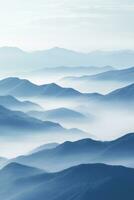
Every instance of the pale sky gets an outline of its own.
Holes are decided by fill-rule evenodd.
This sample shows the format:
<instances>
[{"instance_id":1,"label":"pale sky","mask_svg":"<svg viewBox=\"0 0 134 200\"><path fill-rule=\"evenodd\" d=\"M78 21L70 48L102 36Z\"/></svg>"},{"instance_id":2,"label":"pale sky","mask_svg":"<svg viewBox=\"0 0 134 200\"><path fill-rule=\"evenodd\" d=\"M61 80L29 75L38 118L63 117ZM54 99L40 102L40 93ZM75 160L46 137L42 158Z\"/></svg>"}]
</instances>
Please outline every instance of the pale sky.
<instances>
[{"instance_id":1,"label":"pale sky","mask_svg":"<svg viewBox=\"0 0 134 200\"><path fill-rule=\"evenodd\" d=\"M0 0L0 46L16 46L21 48L25 50L30 50L45 49L50 48L56 46L71 49L82 51L103 50L134 49L134 0Z\"/></svg>"}]
</instances>

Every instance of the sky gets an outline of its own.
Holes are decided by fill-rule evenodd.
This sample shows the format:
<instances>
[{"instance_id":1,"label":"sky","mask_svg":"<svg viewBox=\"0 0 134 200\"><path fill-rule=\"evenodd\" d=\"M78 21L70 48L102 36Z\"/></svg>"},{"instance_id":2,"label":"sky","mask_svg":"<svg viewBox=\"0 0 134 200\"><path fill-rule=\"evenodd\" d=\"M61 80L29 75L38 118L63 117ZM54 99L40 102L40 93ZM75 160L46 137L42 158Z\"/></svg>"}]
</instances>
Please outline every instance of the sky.
<instances>
[{"instance_id":1,"label":"sky","mask_svg":"<svg viewBox=\"0 0 134 200\"><path fill-rule=\"evenodd\" d=\"M16 46L28 51L51 48L56 46L80 51L105 50L134 49L134 0L11 0L0 0L0 46Z\"/></svg>"}]
</instances>

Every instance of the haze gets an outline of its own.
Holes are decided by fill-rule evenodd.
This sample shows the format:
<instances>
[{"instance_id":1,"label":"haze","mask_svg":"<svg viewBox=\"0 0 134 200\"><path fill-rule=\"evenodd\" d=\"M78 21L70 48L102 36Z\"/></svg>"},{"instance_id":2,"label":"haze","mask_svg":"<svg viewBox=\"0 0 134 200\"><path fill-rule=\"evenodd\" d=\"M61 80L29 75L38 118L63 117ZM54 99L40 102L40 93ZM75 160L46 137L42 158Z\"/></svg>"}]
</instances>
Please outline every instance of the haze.
<instances>
[{"instance_id":1,"label":"haze","mask_svg":"<svg viewBox=\"0 0 134 200\"><path fill-rule=\"evenodd\" d=\"M82 51L87 51L99 49L101 50L130 49L134 49L134 34L133 36L134 28L133 24L134 12L134 2L130 0L125 1L117 0L108 0L110 1L102 0L62 0L64 1L56 0L55 1L49 0L37 0L11 0L6 0L1 2L0 11L0 27L1 31L0 36L0 46L17 46L25 50L45 49L57 46Z\"/></svg>"}]
</instances>

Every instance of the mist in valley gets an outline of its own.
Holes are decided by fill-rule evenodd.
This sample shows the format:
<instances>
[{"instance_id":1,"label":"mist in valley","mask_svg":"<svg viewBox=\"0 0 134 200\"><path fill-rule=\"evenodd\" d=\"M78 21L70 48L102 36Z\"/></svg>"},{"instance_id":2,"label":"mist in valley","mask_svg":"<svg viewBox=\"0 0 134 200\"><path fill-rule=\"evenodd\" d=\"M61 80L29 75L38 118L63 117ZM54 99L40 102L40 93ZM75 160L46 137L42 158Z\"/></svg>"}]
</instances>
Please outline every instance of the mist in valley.
<instances>
[{"instance_id":1,"label":"mist in valley","mask_svg":"<svg viewBox=\"0 0 134 200\"><path fill-rule=\"evenodd\" d=\"M126 82L114 81L84 81L86 80L82 81L78 81L68 80L60 79L62 80L57 81L58 84L64 87L72 87L82 92L89 93L93 93L95 92L103 94L108 94L106 93L111 92L116 89L119 88L126 86L130 83Z\"/></svg>"},{"instance_id":2,"label":"mist in valley","mask_svg":"<svg viewBox=\"0 0 134 200\"><path fill-rule=\"evenodd\" d=\"M0 120L0 200L107 200L134 200L134 39L133 35L134 29L132 25L134 16L134 3L130 0L126 1L104 0L68 0L63 1L57 0L31 0L27 1L8 0L1 1L0 8Z\"/></svg>"},{"instance_id":3,"label":"mist in valley","mask_svg":"<svg viewBox=\"0 0 134 200\"><path fill-rule=\"evenodd\" d=\"M52 111L56 109L64 108L81 113L85 118L81 119L66 117L66 119L62 118L59 119L58 116L54 118L45 118L44 121L50 121L55 123L59 123L63 128L69 129L76 128L81 130L87 134L78 136L78 134L74 135L69 135L64 133L60 134L56 133L52 133L49 131L46 133L42 131L42 133L36 131L37 134L34 135L34 131L30 131L24 134L22 129L20 137L18 135L20 131L14 130L9 129L7 137L3 138L2 136L0 139L0 144L1 156L8 157L15 157L19 155L26 154L34 148L43 144L51 143L52 142L56 142L61 143L67 140L72 141L77 140L83 138L91 138L96 140L107 141L115 139L123 135L134 131L133 121L134 117L133 107L129 106L125 107L120 104L108 104L97 101L92 101L87 99L79 98L40 98L36 97L28 98L19 98L19 100L28 100L35 103L38 103L42 108L41 112ZM38 119L42 119L40 115L36 116L36 113L33 117L31 112L30 116ZM29 115L29 113L26 114Z\"/></svg>"}]
</instances>

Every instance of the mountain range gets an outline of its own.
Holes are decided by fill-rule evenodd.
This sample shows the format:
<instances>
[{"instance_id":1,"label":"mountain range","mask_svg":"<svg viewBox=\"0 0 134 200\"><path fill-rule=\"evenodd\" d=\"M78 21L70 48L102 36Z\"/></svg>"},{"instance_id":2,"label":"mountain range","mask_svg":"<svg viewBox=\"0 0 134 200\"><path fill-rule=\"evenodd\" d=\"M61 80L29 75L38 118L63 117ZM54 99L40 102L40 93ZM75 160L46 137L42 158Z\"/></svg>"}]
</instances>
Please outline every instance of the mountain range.
<instances>
[{"instance_id":1,"label":"mountain range","mask_svg":"<svg viewBox=\"0 0 134 200\"><path fill-rule=\"evenodd\" d=\"M24 97L22 98L29 97L44 97L63 98L89 98L87 97L93 98L97 96L101 96L101 95L94 93L89 94L87 93L82 93L72 88L65 88L58 85L54 83L42 85L37 85L33 83L28 80L24 79L20 79L15 77L11 77L1 80L0 81L0 95L11 95L17 97Z\"/></svg>"},{"instance_id":2,"label":"mountain range","mask_svg":"<svg viewBox=\"0 0 134 200\"><path fill-rule=\"evenodd\" d=\"M79 67L80 66L75 67L62 66L58 67L46 67L42 69L37 70L29 72L22 73L23 77L29 78L30 80L32 76L32 80L34 77L36 81L38 77L40 79L38 80L43 80L47 81L47 79L49 84L50 80L50 79L55 82L64 77L69 76L78 76L87 75L91 75L95 74L112 70L114 70L114 68L110 66L100 67L83 67L85 66Z\"/></svg>"},{"instance_id":3,"label":"mountain range","mask_svg":"<svg viewBox=\"0 0 134 200\"><path fill-rule=\"evenodd\" d=\"M0 106L0 128L1 132L0 136L3 137L7 137L7 136L11 138L14 136L17 137L24 137L32 134L33 135L39 135L39 133L44 134L48 134L50 137L52 133L57 133L62 135L66 137L67 135L71 137L72 136L73 138L73 136L77 138L77 136L80 137L85 137L87 134L84 132L78 129L67 129L63 128L60 124L48 121L42 121L35 118L31 117L24 113L19 111L12 111L2 106Z\"/></svg>"},{"instance_id":4,"label":"mountain range","mask_svg":"<svg viewBox=\"0 0 134 200\"><path fill-rule=\"evenodd\" d=\"M29 152L29 154L31 154L44 150L52 149L58 146L60 144L58 143L47 143L49 144L45 144L38 147Z\"/></svg>"},{"instance_id":5,"label":"mountain range","mask_svg":"<svg viewBox=\"0 0 134 200\"><path fill-rule=\"evenodd\" d=\"M8 95L6 96L0 96L0 105L1 105L7 108L12 110L16 110L26 112L33 110L39 111L44 109L42 108L38 104L28 101L21 101L12 96Z\"/></svg>"},{"instance_id":6,"label":"mountain range","mask_svg":"<svg viewBox=\"0 0 134 200\"><path fill-rule=\"evenodd\" d=\"M134 62L134 51L97 51L89 53L81 53L66 49L56 47L51 49L31 52L27 52L15 47L4 47L0 49L0 82L0 150L1 154L0 161L0 200L90 200L134 200L134 136L133 121L134 99L134 67L132 67ZM113 138L112 140L97 140L96 138L105 138ZM96 137L90 135L90 130ZM123 135L123 131L129 134ZM118 135L118 139L114 137Z\"/></svg>"},{"instance_id":7,"label":"mountain range","mask_svg":"<svg viewBox=\"0 0 134 200\"><path fill-rule=\"evenodd\" d=\"M54 148L50 149L44 149L40 151L38 151L29 155L17 157L12 161L27 165L33 166L39 168L45 169L47 171L58 171L74 166L85 163L102 163L118 165L123 165L129 167L134 167L134 157L133 159L134 149L133 147L134 143L134 133L131 133L112 141L100 141L89 139L85 139L73 142L68 141L64 143L60 144Z\"/></svg>"},{"instance_id":8,"label":"mountain range","mask_svg":"<svg viewBox=\"0 0 134 200\"><path fill-rule=\"evenodd\" d=\"M129 50L119 51L106 51L108 52L100 51L96 51L89 53L83 53L77 52L70 50L56 47L51 49L39 51L30 52L26 52L18 48L14 47L1 47L0 50L0 66L4 72L10 71L11 73L15 72L19 72L28 71L35 69L40 69L46 67L68 66L106 66L108 65L113 66L124 67L133 66L134 60L134 52Z\"/></svg>"},{"instance_id":9,"label":"mountain range","mask_svg":"<svg viewBox=\"0 0 134 200\"><path fill-rule=\"evenodd\" d=\"M43 109L38 105L28 101L21 102L13 97L10 96L12 95L18 98L24 98L28 99L33 97L44 98L56 98L65 99L63 98L69 99L67 98L74 100L72 99L78 98L89 101L95 101L107 103L111 103L113 102L120 103L124 103L131 102L133 105L134 97L134 84L130 84L125 87L120 88L109 93L105 95L104 95L97 93L82 93L72 88L65 88L58 85L54 83L42 85L37 85L25 79L14 78L10 77L12 78L7 78L0 81L0 95L5 95L5 97L0 96L0 104L7 107L11 109L15 109L19 108L20 110L24 108L25 106L24 110L25 112L25 109L29 109L41 111ZM33 113L33 116L37 114L37 118L46 119L56 118L54 117L55 115L57 119L59 117L64 114L65 114L64 118L68 116L69 112L73 116L74 112L65 108L64 109L60 108L60 110L51 110L44 112ZM78 116L78 111L77 113L77 118Z\"/></svg>"},{"instance_id":10,"label":"mountain range","mask_svg":"<svg viewBox=\"0 0 134 200\"><path fill-rule=\"evenodd\" d=\"M70 121L75 123L76 122L80 122L84 121L83 122L87 120L88 118L88 117L81 113L71 109L61 107L61 108L54 109L50 110L42 111L43 112L39 111L31 111L27 113L31 116L45 121L45 120L50 121L54 121L59 123L62 122L70 122ZM93 119L93 116L90 116L90 119Z\"/></svg>"},{"instance_id":11,"label":"mountain range","mask_svg":"<svg viewBox=\"0 0 134 200\"><path fill-rule=\"evenodd\" d=\"M22 132L26 131L26 130L30 132L31 130L34 134L35 131L42 131L54 129L58 131L63 131L64 129L58 124L50 122L44 122L40 120L30 117L24 113L19 111L12 111L2 106L0 106L0 129L3 130L3 133L1 133L4 137L4 132L10 133L9 134L10 136L11 132ZM19 134L18 135L19 137Z\"/></svg>"},{"instance_id":12,"label":"mountain range","mask_svg":"<svg viewBox=\"0 0 134 200\"><path fill-rule=\"evenodd\" d=\"M77 77L73 76L75 77L66 77L61 80L64 81L102 81L100 82L105 81L115 81L120 82L133 83L134 81L134 67L130 67L132 68L123 69L119 70L115 69L117 70L112 70L100 73L98 73L94 75L88 75Z\"/></svg>"},{"instance_id":13,"label":"mountain range","mask_svg":"<svg viewBox=\"0 0 134 200\"><path fill-rule=\"evenodd\" d=\"M0 198L3 200L35 200L39 199L42 200L46 199L53 200L67 200L71 199L76 200L93 200L98 199L102 200L106 199L113 200L128 200L126 199L133 200L134 196L134 192L133 188L134 182L134 169L127 168L120 166L110 166L102 164L85 164L76 166L57 173L51 173L41 172L40 170L17 164L18 163L12 163L7 166L0 171L1 178L0 183Z\"/></svg>"}]
</instances>

